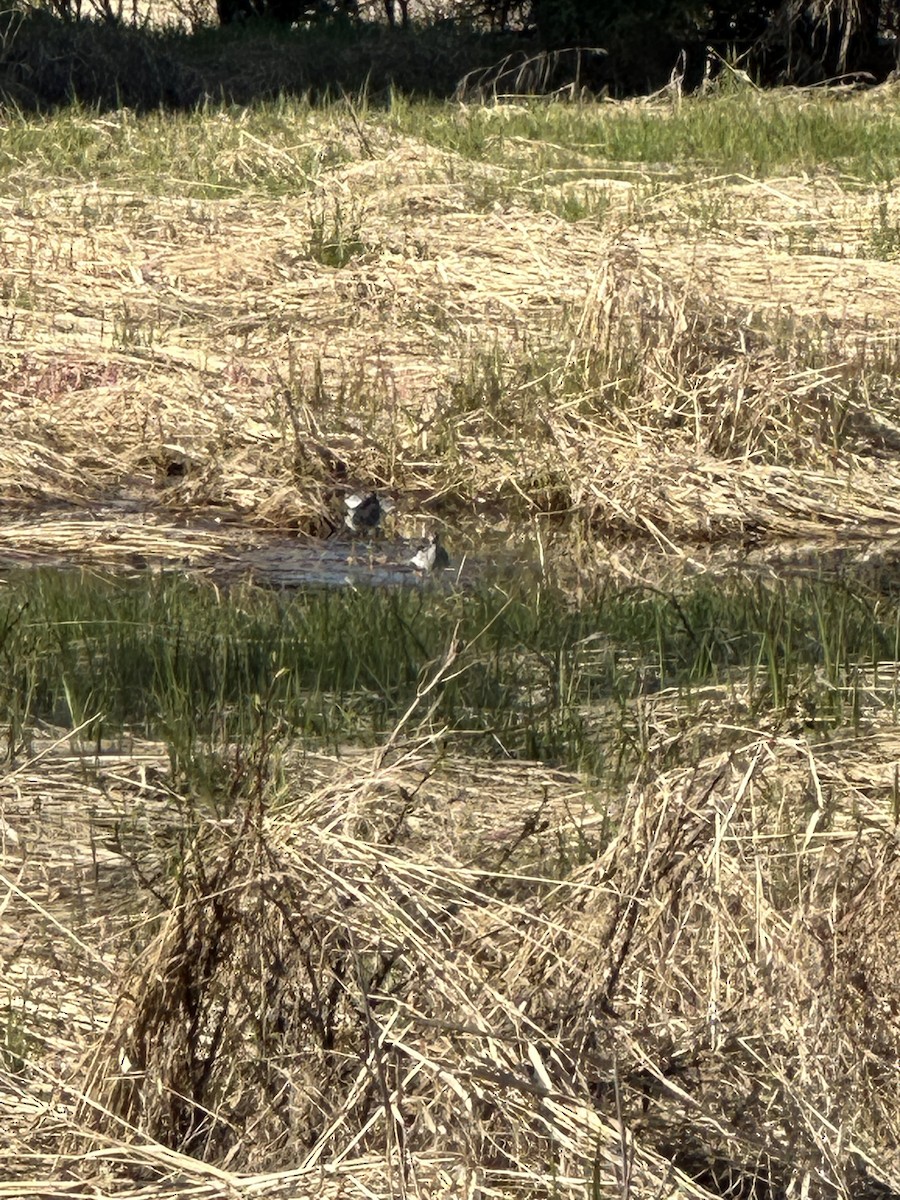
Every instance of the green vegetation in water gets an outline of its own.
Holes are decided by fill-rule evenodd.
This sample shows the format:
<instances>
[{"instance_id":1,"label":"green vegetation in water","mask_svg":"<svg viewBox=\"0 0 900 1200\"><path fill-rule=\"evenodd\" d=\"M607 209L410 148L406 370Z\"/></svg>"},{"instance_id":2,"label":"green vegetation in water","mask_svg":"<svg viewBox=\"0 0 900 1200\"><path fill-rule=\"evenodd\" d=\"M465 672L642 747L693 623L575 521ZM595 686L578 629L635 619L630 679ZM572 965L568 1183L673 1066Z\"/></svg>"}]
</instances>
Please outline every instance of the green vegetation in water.
<instances>
[{"instance_id":1,"label":"green vegetation in water","mask_svg":"<svg viewBox=\"0 0 900 1200\"><path fill-rule=\"evenodd\" d=\"M0 717L9 726L9 753L17 752L29 726L39 719L98 740L126 731L167 741L175 768L181 768L227 744L254 743L263 729L319 749L380 742L412 706L414 719L407 729L440 731L477 751L568 764L598 776L631 768L642 750L635 698L668 688L688 710L701 689L720 688L723 714L738 696L744 722L766 714L831 727L857 719L856 675L876 663L899 658L900 610L894 602L841 583L754 584L743 581L694 582L671 596L649 589L607 587L577 608L561 592L539 585L449 593L438 589L262 591L247 585L228 592L168 575L132 580L38 570L10 575L0 598ZM460 648L452 669L427 695L421 694L453 643Z\"/></svg>"}]
</instances>

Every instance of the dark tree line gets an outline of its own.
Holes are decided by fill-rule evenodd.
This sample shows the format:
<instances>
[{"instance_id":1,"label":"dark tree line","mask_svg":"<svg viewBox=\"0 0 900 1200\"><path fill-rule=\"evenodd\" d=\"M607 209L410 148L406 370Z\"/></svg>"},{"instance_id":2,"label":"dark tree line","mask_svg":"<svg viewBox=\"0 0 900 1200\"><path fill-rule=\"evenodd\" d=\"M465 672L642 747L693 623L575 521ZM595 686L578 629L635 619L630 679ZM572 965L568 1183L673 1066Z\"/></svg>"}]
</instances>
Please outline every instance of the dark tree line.
<instances>
[{"instance_id":1,"label":"dark tree line","mask_svg":"<svg viewBox=\"0 0 900 1200\"><path fill-rule=\"evenodd\" d=\"M712 57L736 61L763 83L789 82L806 83L866 72L880 79L896 66L896 37L900 23L900 0L587 0L447 0L441 10L443 19L471 24L496 33L515 31L547 50L586 46L604 49L608 69L628 91L657 80L679 60L685 65L686 87L701 81ZM358 0L216 0L220 19L224 24L256 15L269 17L286 24L334 17L354 21L379 19L394 27L415 26L416 4L407 0L382 0L361 10Z\"/></svg>"},{"instance_id":2,"label":"dark tree line","mask_svg":"<svg viewBox=\"0 0 900 1200\"><path fill-rule=\"evenodd\" d=\"M723 59L736 60L762 82L813 82L866 72L880 79L897 66L897 34L900 29L900 0L645 0L530 0L527 17L542 42L550 48L587 44L604 48L610 57L637 62L644 56L650 68L658 59L673 62L682 51L687 58L688 83L700 81L709 49ZM505 11L510 0L488 0Z\"/></svg>"},{"instance_id":3,"label":"dark tree line","mask_svg":"<svg viewBox=\"0 0 900 1200\"><path fill-rule=\"evenodd\" d=\"M807 84L836 79L883 80L897 67L900 0L216 0L220 22L232 28L210 39L208 0L174 0L184 14L197 13L193 31L150 29L141 18L126 16L139 0L82 0L56 0L12 0L8 12L0 12L0 95L25 108L67 102L73 98L105 107L190 107L213 95L244 104L265 95L330 95L339 89L432 96L488 95L582 89L621 96L656 91L675 76L688 91L729 64L743 69L759 84ZM312 27L282 36L263 25L257 39L248 28L259 19Z\"/></svg>"},{"instance_id":4,"label":"dark tree line","mask_svg":"<svg viewBox=\"0 0 900 1200\"><path fill-rule=\"evenodd\" d=\"M633 61L645 56L649 66L683 51L689 85L701 79L711 50L721 59L736 60L763 83L807 83L865 73L881 79L896 66L896 37L900 16L900 0L710 0L706 4L698 0L532 0L533 21L542 39L551 45L594 43L621 60Z\"/></svg>"}]
</instances>

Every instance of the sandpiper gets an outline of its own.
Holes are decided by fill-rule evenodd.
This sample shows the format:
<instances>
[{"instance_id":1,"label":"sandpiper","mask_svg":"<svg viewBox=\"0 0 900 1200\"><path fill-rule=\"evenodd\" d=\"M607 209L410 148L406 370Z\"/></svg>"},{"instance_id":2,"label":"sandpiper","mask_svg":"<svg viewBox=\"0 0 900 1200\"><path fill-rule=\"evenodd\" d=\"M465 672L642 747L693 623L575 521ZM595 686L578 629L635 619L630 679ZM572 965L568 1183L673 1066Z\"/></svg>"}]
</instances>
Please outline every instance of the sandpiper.
<instances>
[{"instance_id":1,"label":"sandpiper","mask_svg":"<svg viewBox=\"0 0 900 1200\"><path fill-rule=\"evenodd\" d=\"M345 523L353 533L376 530L384 516L394 509L394 502L388 498L380 498L376 492L352 494L344 500L348 511L345 515Z\"/></svg>"},{"instance_id":2,"label":"sandpiper","mask_svg":"<svg viewBox=\"0 0 900 1200\"><path fill-rule=\"evenodd\" d=\"M418 570L424 572L431 572L444 569L450 566L450 560L447 552L440 542L440 536L438 532L432 532L410 561L411 565Z\"/></svg>"}]
</instances>

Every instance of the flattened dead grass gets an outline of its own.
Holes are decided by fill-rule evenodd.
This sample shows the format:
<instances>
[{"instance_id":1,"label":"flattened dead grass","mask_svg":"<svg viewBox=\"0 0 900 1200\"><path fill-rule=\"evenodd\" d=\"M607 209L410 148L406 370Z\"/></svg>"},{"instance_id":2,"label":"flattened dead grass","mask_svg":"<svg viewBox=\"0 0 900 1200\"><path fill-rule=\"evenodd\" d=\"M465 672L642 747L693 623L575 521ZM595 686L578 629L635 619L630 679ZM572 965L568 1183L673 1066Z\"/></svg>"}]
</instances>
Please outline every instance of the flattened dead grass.
<instances>
[{"instance_id":1,"label":"flattened dead grass","mask_svg":"<svg viewBox=\"0 0 900 1200\"><path fill-rule=\"evenodd\" d=\"M577 778L531 764L437 764L432 747L399 747L378 766L311 759L308 786L292 784L261 806L259 794L225 822L207 815L182 845L179 872L159 875L160 848L178 827L157 749L136 747L134 759L60 759L53 772L85 815L84 772L100 809L84 822L86 846L131 811L131 843L86 872L83 916L55 927L52 943L92 976L97 1002L68 1015L54 1070L29 1065L37 1085L27 1104L6 1076L12 1138L4 1152L8 1195L19 1195L63 1156L70 1181L125 1196L153 1181L154 1194L337 1196L349 1185L380 1196L583 1194L712 1197L726 1186L859 1197L900 1185L893 1134L900 1124L894 1072L900 1034L893 1003L896 863L891 768L898 749L895 729L872 723L860 740L816 749L803 740L750 734L742 749L639 781L605 816ZM32 962L52 915L38 877L58 870L73 880L73 859L50 833L65 794L36 820L29 790L5 789L4 820L20 841L6 847L7 922L18 912L19 962ZM131 869L147 888L176 902L149 927L110 907L109 873ZM77 1045L92 1065L87 1087L71 1063ZM667 701L642 701L663 733ZM63 825L77 841L71 808Z\"/></svg>"},{"instance_id":2,"label":"flattened dead grass","mask_svg":"<svg viewBox=\"0 0 900 1200\"><path fill-rule=\"evenodd\" d=\"M319 532L334 491L372 483L411 497L409 533L421 498L433 493L447 512L553 510L581 515L598 535L714 539L838 532L874 537L895 531L898 478L884 449L897 443L900 420L889 395L899 303L895 263L870 258L873 233L892 226L891 199L831 179L654 183L651 176L624 186L627 198L576 224L541 208L542 174L528 184L505 163L473 162L398 134L369 116L364 141L348 119L344 149L296 194L275 200L257 193L244 170L241 198L193 199L84 185L36 189L27 202L3 201L7 331L0 353L5 402L0 454L0 494L12 509L115 501L187 512L211 509L259 524ZM277 165L292 152L248 137L245 149ZM189 466L177 488L165 474L174 449ZM316 137L309 121L292 153L306 161ZM331 243L349 255L338 268L319 260ZM496 364L491 379L476 364L488 358ZM330 116L328 144L341 132Z\"/></svg>"}]
</instances>

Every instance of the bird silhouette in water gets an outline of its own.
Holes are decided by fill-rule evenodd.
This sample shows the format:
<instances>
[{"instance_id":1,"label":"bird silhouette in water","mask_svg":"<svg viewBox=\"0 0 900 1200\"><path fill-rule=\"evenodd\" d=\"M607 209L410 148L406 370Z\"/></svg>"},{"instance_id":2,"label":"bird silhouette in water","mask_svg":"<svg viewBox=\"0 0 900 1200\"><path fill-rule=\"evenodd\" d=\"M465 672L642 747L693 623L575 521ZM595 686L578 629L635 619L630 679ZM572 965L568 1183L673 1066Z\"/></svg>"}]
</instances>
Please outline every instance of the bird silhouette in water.
<instances>
[{"instance_id":1,"label":"bird silhouette in water","mask_svg":"<svg viewBox=\"0 0 900 1200\"><path fill-rule=\"evenodd\" d=\"M393 501L386 497L381 499L375 491L368 493L356 493L347 497L345 501L346 508L345 523L352 532L358 533L376 530L384 516L392 511L394 507Z\"/></svg>"},{"instance_id":2,"label":"bird silhouette in water","mask_svg":"<svg viewBox=\"0 0 900 1200\"><path fill-rule=\"evenodd\" d=\"M410 561L411 565L417 570L425 573L444 569L450 566L450 560L447 552L440 542L440 536L438 532L432 532Z\"/></svg>"}]
</instances>

